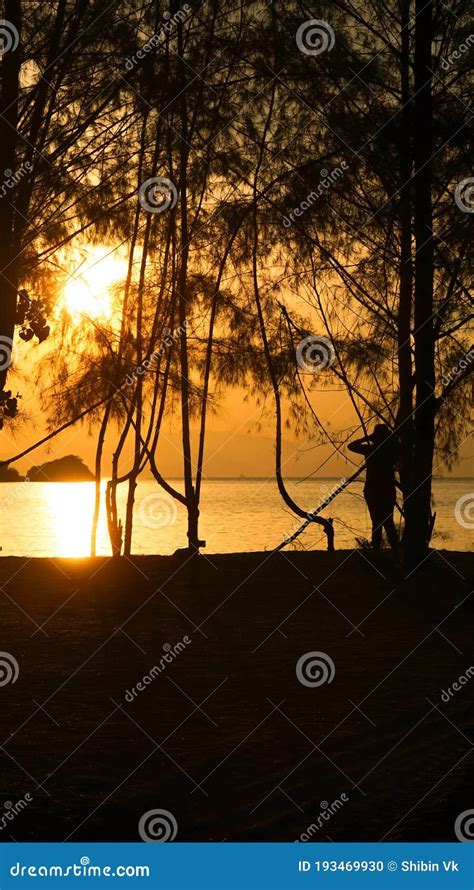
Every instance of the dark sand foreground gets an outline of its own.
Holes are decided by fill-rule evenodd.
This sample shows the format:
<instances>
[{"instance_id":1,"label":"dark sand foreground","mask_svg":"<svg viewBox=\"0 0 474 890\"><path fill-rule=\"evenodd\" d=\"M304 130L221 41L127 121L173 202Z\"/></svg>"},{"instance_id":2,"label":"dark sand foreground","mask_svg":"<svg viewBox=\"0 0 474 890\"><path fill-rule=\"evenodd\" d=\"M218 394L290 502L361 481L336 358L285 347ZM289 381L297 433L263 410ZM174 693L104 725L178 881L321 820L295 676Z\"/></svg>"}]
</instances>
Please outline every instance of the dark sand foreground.
<instances>
[{"instance_id":1,"label":"dark sand foreground","mask_svg":"<svg viewBox=\"0 0 474 890\"><path fill-rule=\"evenodd\" d=\"M296 840L310 827L312 840L455 840L454 823L459 814L474 805L468 777L472 776L474 731L472 653L472 553L433 552L423 569L406 581L391 567L389 554L381 554L372 568L365 553L339 551L335 553L249 554L203 557L185 565L169 557L142 557L131 560L0 560L2 619L0 649L14 657L19 664L19 679L0 688L2 708L0 840L139 841L138 821L148 810L165 809L178 821L178 841ZM309 688L298 681L295 669L299 657L310 651L324 652L336 665L333 682ZM125 697L177 642L187 635L190 641L130 703ZM16 803L27 794L33 799L16 815ZM7 800L15 806L14 819L1 818L10 809Z\"/></svg>"}]
</instances>

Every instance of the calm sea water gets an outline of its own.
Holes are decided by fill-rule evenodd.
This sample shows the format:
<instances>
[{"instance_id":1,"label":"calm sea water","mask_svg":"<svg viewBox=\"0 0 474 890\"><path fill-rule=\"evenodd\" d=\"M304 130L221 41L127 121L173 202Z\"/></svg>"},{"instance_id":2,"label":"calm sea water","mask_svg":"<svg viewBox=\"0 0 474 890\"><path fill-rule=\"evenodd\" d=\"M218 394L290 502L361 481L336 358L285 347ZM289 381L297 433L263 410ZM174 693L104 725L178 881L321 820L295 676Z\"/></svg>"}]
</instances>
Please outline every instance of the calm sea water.
<instances>
[{"instance_id":1,"label":"calm sea water","mask_svg":"<svg viewBox=\"0 0 474 890\"><path fill-rule=\"evenodd\" d=\"M3 555L38 556L87 556L89 552L94 490L93 483L5 483L0 485L0 543ZM214 480L203 483L201 515L201 536L207 540L207 553L271 550L295 530L300 523L283 504L274 483L264 480ZM141 481L136 492L133 552L137 554L169 554L186 544L186 518L184 509L173 501L152 481ZM474 521L472 517L474 479L456 479L435 481L434 496L437 516L433 546L456 550L472 550ZM333 501L323 514L334 518L336 548L353 547L356 537L368 537L370 533L369 519L362 495L362 482L357 482ZM306 511L315 507L341 482L338 478L289 483L290 491ZM102 503L98 535L97 554L108 555L110 551L105 511ZM313 527L301 537L304 547L325 549L325 539L318 527ZM123 518L125 511L126 487L119 490L119 510Z\"/></svg>"}]
</instances>

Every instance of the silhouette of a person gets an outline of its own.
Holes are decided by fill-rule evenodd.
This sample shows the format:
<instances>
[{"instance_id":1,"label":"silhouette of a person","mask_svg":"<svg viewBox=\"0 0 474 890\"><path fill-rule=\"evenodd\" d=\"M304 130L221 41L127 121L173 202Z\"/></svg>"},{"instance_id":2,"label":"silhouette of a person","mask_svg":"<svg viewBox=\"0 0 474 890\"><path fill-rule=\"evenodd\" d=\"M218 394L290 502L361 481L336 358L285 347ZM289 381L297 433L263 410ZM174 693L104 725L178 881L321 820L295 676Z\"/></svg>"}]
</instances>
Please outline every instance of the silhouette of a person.
<instances>
[{"instance_id":1,"label":"silhouette of a person","mask_svg":"<svg viewBox=\"0 0 474 890\"><path fill-rule=\"evenodd\" d=\"M395 468L397 453L396 445L390 428L385 424L377 424L371 434L348 444L348 450L363 455L366 460L366 480L364 488L364 495L370 514L372 525L372 546L377 549L381 548L382 540L382 529L384 529L393 552L398 556L398 537L393 518L393 513L396 501Z\"/></svg>"}]
</instances>

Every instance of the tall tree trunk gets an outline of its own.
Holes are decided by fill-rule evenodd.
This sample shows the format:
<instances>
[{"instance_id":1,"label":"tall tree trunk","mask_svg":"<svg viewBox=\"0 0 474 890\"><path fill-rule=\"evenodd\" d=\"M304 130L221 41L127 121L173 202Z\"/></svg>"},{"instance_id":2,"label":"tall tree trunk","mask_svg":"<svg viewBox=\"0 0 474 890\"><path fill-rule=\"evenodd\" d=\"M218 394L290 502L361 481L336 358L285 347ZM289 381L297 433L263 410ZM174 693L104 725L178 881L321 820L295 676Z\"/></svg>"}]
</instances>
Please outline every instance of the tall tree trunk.
<instances>
[{"instance_id":1,"label":"tall tree trunk","mask_svg":"<svg viewBox=\"0 0 474 890\"><path fill-rule=\"evenodd\" d=\"M411 0L403 0L401 10L401 80L402 120L400 150L400 255L399 278L399 303L397 323L398 351L399 401L396 423L401 443L400 468L400 480L404 501L409 495L412 484L413 462L413 395L411 329L413 298L412 218L412 128L413 116L411 104L410 71L410 22Z\"/></svg>"},{"instance_id":2,"label":"tall tree trunk","mask_svg":"<svg viewBox=\"0 0 474 890\"><path fill-rule=\"evenodd\" d=\"M22 10L20 0L5 0L5 27L11 39L12 46L4 52L1 63L0 134L0 169L2 177L9 178L8 171L15 172L16 161L20 58L21 14ZM12 199L14 192L7 191L4 196L0 191L0 382L0 394L5 388L6 380L11 360L11 349L14 335L18 281L18 269L13 250L13 235L15 212ZM15 48L16 39L19 45Z\"/></svg>"},{"instance_id":3,"label":"tall tree trunk","mask_svg":"<svg viewBox=\"0 0 474 890\"><path fill-rule=\"evenodd\" d=\"M435 349L433 326L434 253L432 224L432 116L432 24L433 0L416 0L415 51L415 110L414 146L415 178L414 182L415 236L416 251L415 266L415 311L414 318L415 390L414 457L412 486L407 500L406 529L406 551L409 564L415 566L427 555L432 529L431 499L435 425Z\"/></svg>"},{"instance_id":4,"label":"tall tree trunk","mask_svg":"<svg viewBox=\"0 0 474 890\"><path fill-rule=\"evenodd\" d=\"M177 284L178 296L178 314L181 331L180 338L180 384L184 485L188 519L188 546L191 551L198 552L201 543L199 539L198 529L199 511L194 490L190 429L190 413L189 402L191 391L190 385L187 328L188 303L189 299L188 286L189 234L188 221L188 180L187 182L189 153L188 140L188 105L186 93L187 75L183 60L184 45L182 22L178 23L178 63L179 81L181 85L181 136L179 185L180 211L180 233L179 246L180 258Z\"/></svg>"},{"instance_id":5,"label":"tall tree trunk","mask_svg":"<svg viewBox=\"0 0 474 890\"><path fill-rule=\"evenodd\" d=\"M102 456L107 427L111 410L111 401L106 406L102 420L97 443L95 462L95 488L94 507L92 523L91 538L91 557L95 557L96 553L97 533L100 509L100 497L101 475Z\"/></svg>"}]
</instances>

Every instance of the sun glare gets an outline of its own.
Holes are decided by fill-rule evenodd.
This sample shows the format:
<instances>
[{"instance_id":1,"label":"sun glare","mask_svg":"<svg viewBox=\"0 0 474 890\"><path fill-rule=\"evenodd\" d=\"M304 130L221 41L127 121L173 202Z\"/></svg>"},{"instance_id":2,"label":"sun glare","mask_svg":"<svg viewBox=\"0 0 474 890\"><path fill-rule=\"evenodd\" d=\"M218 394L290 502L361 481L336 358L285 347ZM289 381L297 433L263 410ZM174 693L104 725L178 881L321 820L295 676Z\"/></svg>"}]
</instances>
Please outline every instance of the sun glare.
<instances>
[{"instance_id":1,"label":"sun glare","mask_svg":"<svg viewBox=\"0 0 474 890\"><path fill-rule=\"evenodd\" d=\"M127 271L127 262L124 255L116 251L111 253L109 247L94 247L89 249L87 261L78 268L76 262L75 271L71 271L70 276L64 287L60 306L76 322L80 322L84 317L96 320L111 320L115 306L113 290L116 284L125 279Z\"/></svg>"}]
</instances>

